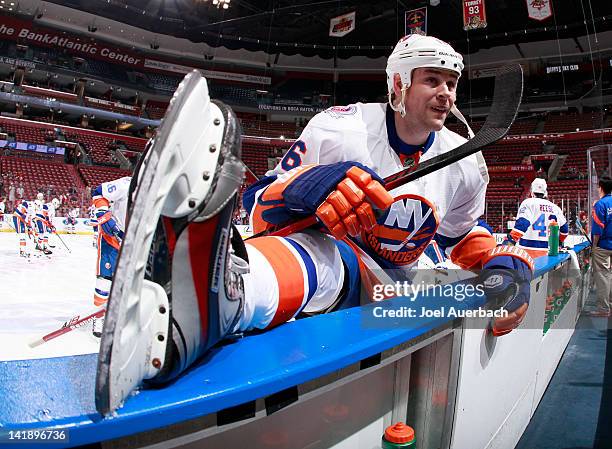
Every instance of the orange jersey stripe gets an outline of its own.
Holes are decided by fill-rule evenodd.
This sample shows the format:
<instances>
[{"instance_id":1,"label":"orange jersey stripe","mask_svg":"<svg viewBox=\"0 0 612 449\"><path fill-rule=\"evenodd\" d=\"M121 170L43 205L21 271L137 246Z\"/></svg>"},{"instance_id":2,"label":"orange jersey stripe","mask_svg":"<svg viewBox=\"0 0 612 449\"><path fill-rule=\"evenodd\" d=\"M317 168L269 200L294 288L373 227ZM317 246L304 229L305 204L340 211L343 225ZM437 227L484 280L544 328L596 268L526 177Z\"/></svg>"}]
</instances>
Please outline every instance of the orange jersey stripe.
<instances>
[{"instance_id":1,"label":"orange jersey stripe","mask_svg":"<svg viewBox=\"0 0 612 449\"><path fill-rule=\"evenodd\" d=\"M515 242L517 242L521 239L520 238L525 234L515 229L513 229L510 233L510 235Z\"/></svg>"},{"instance_id":2,"label":"orange jersey stripe","mask_svg":"<svg viewBox=\"0 0 612 449\"><path fill-rule=\"evenodd\" d=\"M470 233L459 242L450 253L451 261L463 269L474 269L481 268L483 264L483 258L491 249L496 247L496 243L495 239L490 233L476 231Z\"/></svg>"},{"instance_id":3,"label":"orange jersey stripe","mask_svg":"<svg viewBox=\"0 0 612 449\"><path fill-rule=\"evenodd\" d=\"M532 258L535 258L540 257L548 255L548 250L543 250L545 249L540 250L523 248Z\"/></svg>"},{"instance_id":4,"label":"orange jersey stripe","mask_svg":"<svg viewBox=\"0 0 612 449\"><path fill-rule=\"evenodd\" d=\"M599 226L603 228L605 227L604 223L600 220L596 213L594 209L592 211L592 217L595 223Z\"/></svg>"}]
</instances>

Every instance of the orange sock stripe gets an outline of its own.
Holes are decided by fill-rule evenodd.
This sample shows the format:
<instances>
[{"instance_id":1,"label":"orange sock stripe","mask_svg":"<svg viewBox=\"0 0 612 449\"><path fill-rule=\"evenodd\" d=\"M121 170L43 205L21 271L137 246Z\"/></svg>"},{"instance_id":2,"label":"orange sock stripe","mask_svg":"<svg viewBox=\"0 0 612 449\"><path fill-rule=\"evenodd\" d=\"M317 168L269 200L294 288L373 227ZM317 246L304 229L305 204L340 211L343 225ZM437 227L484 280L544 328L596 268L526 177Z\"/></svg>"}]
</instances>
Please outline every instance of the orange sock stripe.
<instances>
[{"instance_id":1,"label":"orange sock stripe","mask_svg":"<svg viewBox=\"0 0 612 449\"><path fill-rule=\"evenodd\" d=\"M271 265L275 273L277 279L279 291L279 303L273 319L267 327L268 329L277 325L285 322L293 317L301 308L305 293L304 286L304 274L301 266L296 257L280 239L275 237L263 237L249 240L247 244L251 245L263 254Z\"/></svg>"},{"instance_id":2,"label":"orange sock stripe","mask_svg":"<svg viewBox=\"0 0 612 449\"><path fill-rule=\"evenodd\" d=\"M94 294L94 304L97 308L98 307L106 303L107 302L107 298L104 298L96 294Z\"/></svg>"}]
</instances>

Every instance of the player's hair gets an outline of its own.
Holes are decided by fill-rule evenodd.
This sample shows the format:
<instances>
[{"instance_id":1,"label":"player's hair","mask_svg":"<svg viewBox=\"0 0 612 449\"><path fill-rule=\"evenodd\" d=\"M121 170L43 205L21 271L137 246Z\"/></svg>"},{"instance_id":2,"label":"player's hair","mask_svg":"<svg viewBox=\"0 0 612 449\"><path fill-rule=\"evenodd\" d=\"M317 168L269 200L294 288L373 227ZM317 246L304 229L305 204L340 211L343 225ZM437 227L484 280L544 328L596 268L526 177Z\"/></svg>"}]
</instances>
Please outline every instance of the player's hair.
<instances>
[{"instance_id":1,"label":"player's hair","mask_svg":"<svg viewBox=\"0 0 612 449\"><path fill-rule=\"evenodd\" d=\"M534 197L541 198L545 198L545 195L542 193L533 193Z\"/></svg>"},{"instance_id":2,"label":"player's hair","mask_svg":"<svg viewBox=\"0 0 612 449\"><path fill-rule=\"evenodd\" d=\"M611 193L612 191L612 179L609 175L605 175L600 178L599 182L599 186L603 191L606 195Z\"/></svg>"}]
</instances>

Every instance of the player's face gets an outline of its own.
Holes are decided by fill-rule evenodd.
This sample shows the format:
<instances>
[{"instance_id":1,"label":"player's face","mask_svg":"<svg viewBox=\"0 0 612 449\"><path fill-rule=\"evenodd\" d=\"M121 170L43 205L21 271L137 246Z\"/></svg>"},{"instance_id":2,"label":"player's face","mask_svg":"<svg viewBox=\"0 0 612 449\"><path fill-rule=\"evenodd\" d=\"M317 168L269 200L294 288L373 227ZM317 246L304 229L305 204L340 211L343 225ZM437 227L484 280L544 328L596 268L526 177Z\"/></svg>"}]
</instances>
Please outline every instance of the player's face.
<instances>
[{"instance_id":1,"label":"player's face","mask_svg":"<svg viewBox=\"0 0 612 449\"><path fill-rule=\"evenodd\" d=\"M406 93L405 103L407 114L407 119L424 130L433 131L438 131L442 129L446 118L456 100L456 90L458 78L456 74L450 71L432 68L418 68L413 71L411 84Z\"/></svg>"}]
</instances>

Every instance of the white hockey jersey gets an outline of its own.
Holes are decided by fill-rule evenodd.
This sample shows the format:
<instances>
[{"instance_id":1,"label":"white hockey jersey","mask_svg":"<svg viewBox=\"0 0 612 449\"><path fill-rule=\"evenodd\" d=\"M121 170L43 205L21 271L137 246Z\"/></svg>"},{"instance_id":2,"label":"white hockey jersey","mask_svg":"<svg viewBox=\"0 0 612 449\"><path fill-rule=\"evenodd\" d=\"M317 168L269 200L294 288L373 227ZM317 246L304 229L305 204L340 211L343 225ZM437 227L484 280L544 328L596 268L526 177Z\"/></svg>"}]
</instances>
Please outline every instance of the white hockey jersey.
<instances>
[{"instance_id":1,"label":"white hockey jersey","mask_svg":"<svg viewBox=\"0 0 612 449\"><path fill-rule=\"evenodd\" d=\"M102 196L110 202L110 210L119 228L123 231L125 231L128 196L129 188L131 177L123 177L112 181L101 184Z\"/></svg>"},{"instance_id":2,"label":"white hockey jersey","mask_svg":"<svg viewBox=\"0 0 612 449\"><path fill-rule=\"evenodd\" d=\"M50 222L48 223L52 223L52 220L55 218L56 214L56 210L52 202L48 202L50 203L45 203L42 210L46 210L46 216L45 218Z\"/></svg>"},{"instance_id":3,"label":"white hockey jersey","mask_svg":"<svg viewBox=\"0 0 612 449\"><path fill-rule=\"evenodd\" d=\"M520 205L515 225L510 234L517 243L518 246L531 252L537 256L538 252L545 253L548 249L548 230L549 226L553 220L559 225L560 233L560 241L564 240L568 233L568 226L566 218L560 208L555 204L546 199L534 197L525 199Z\"/></svg>"},{"instance_id":4,"label":"white hockey jersey","mask_svg":"<svg viewBox=\"0 0 612 449\"><path fill-rule=\"evenodd\" d=\"M40 218L44 218L43 209L43 205L44 207L43 201L37 199L32 202L33 206L33 214L38 217Z\"/></svg>"},{"instance_id":5,"label":"white hockey jersey","mask_svg":"<svg viewBox=\"0 0 612 449\"><path fill-rule=\"evenodd\" d=\"M396 201L378 220L378 224L369 232L362 234L361 241L363 248L394 266L412 265L419 257L436 234L446 237L449 242L465 235L476 225L479 217L484 213L485 197L488 175L485 162L480 152L408 184L390 191ZM344 161L359 162L370 168L383 178L400 171L415 161L402 155L418 152L419 148L402 143L396 133L392 110L388 111L386 103L358 103L344 107L333 107L312 118L299 138L274 170L267 172L268 176L281 174L295 167L305 164L328 164ZM420 163L453 149L467 140L444 127L440 132L432 133L426 143L421 149ZM256 200L264 189L255 194Z\"/></svg>"},{"instance_id":6,"label":"white hockey jersey","mask_svg":"<svg viewBox=\"0 0 612 449\"><path fill-rule=\"evenodd\" d=\"M69 217L74 218L78 218L80 214L80 209L78 208L72 208L68 213Z\"/></svg>"}]
</instances>

